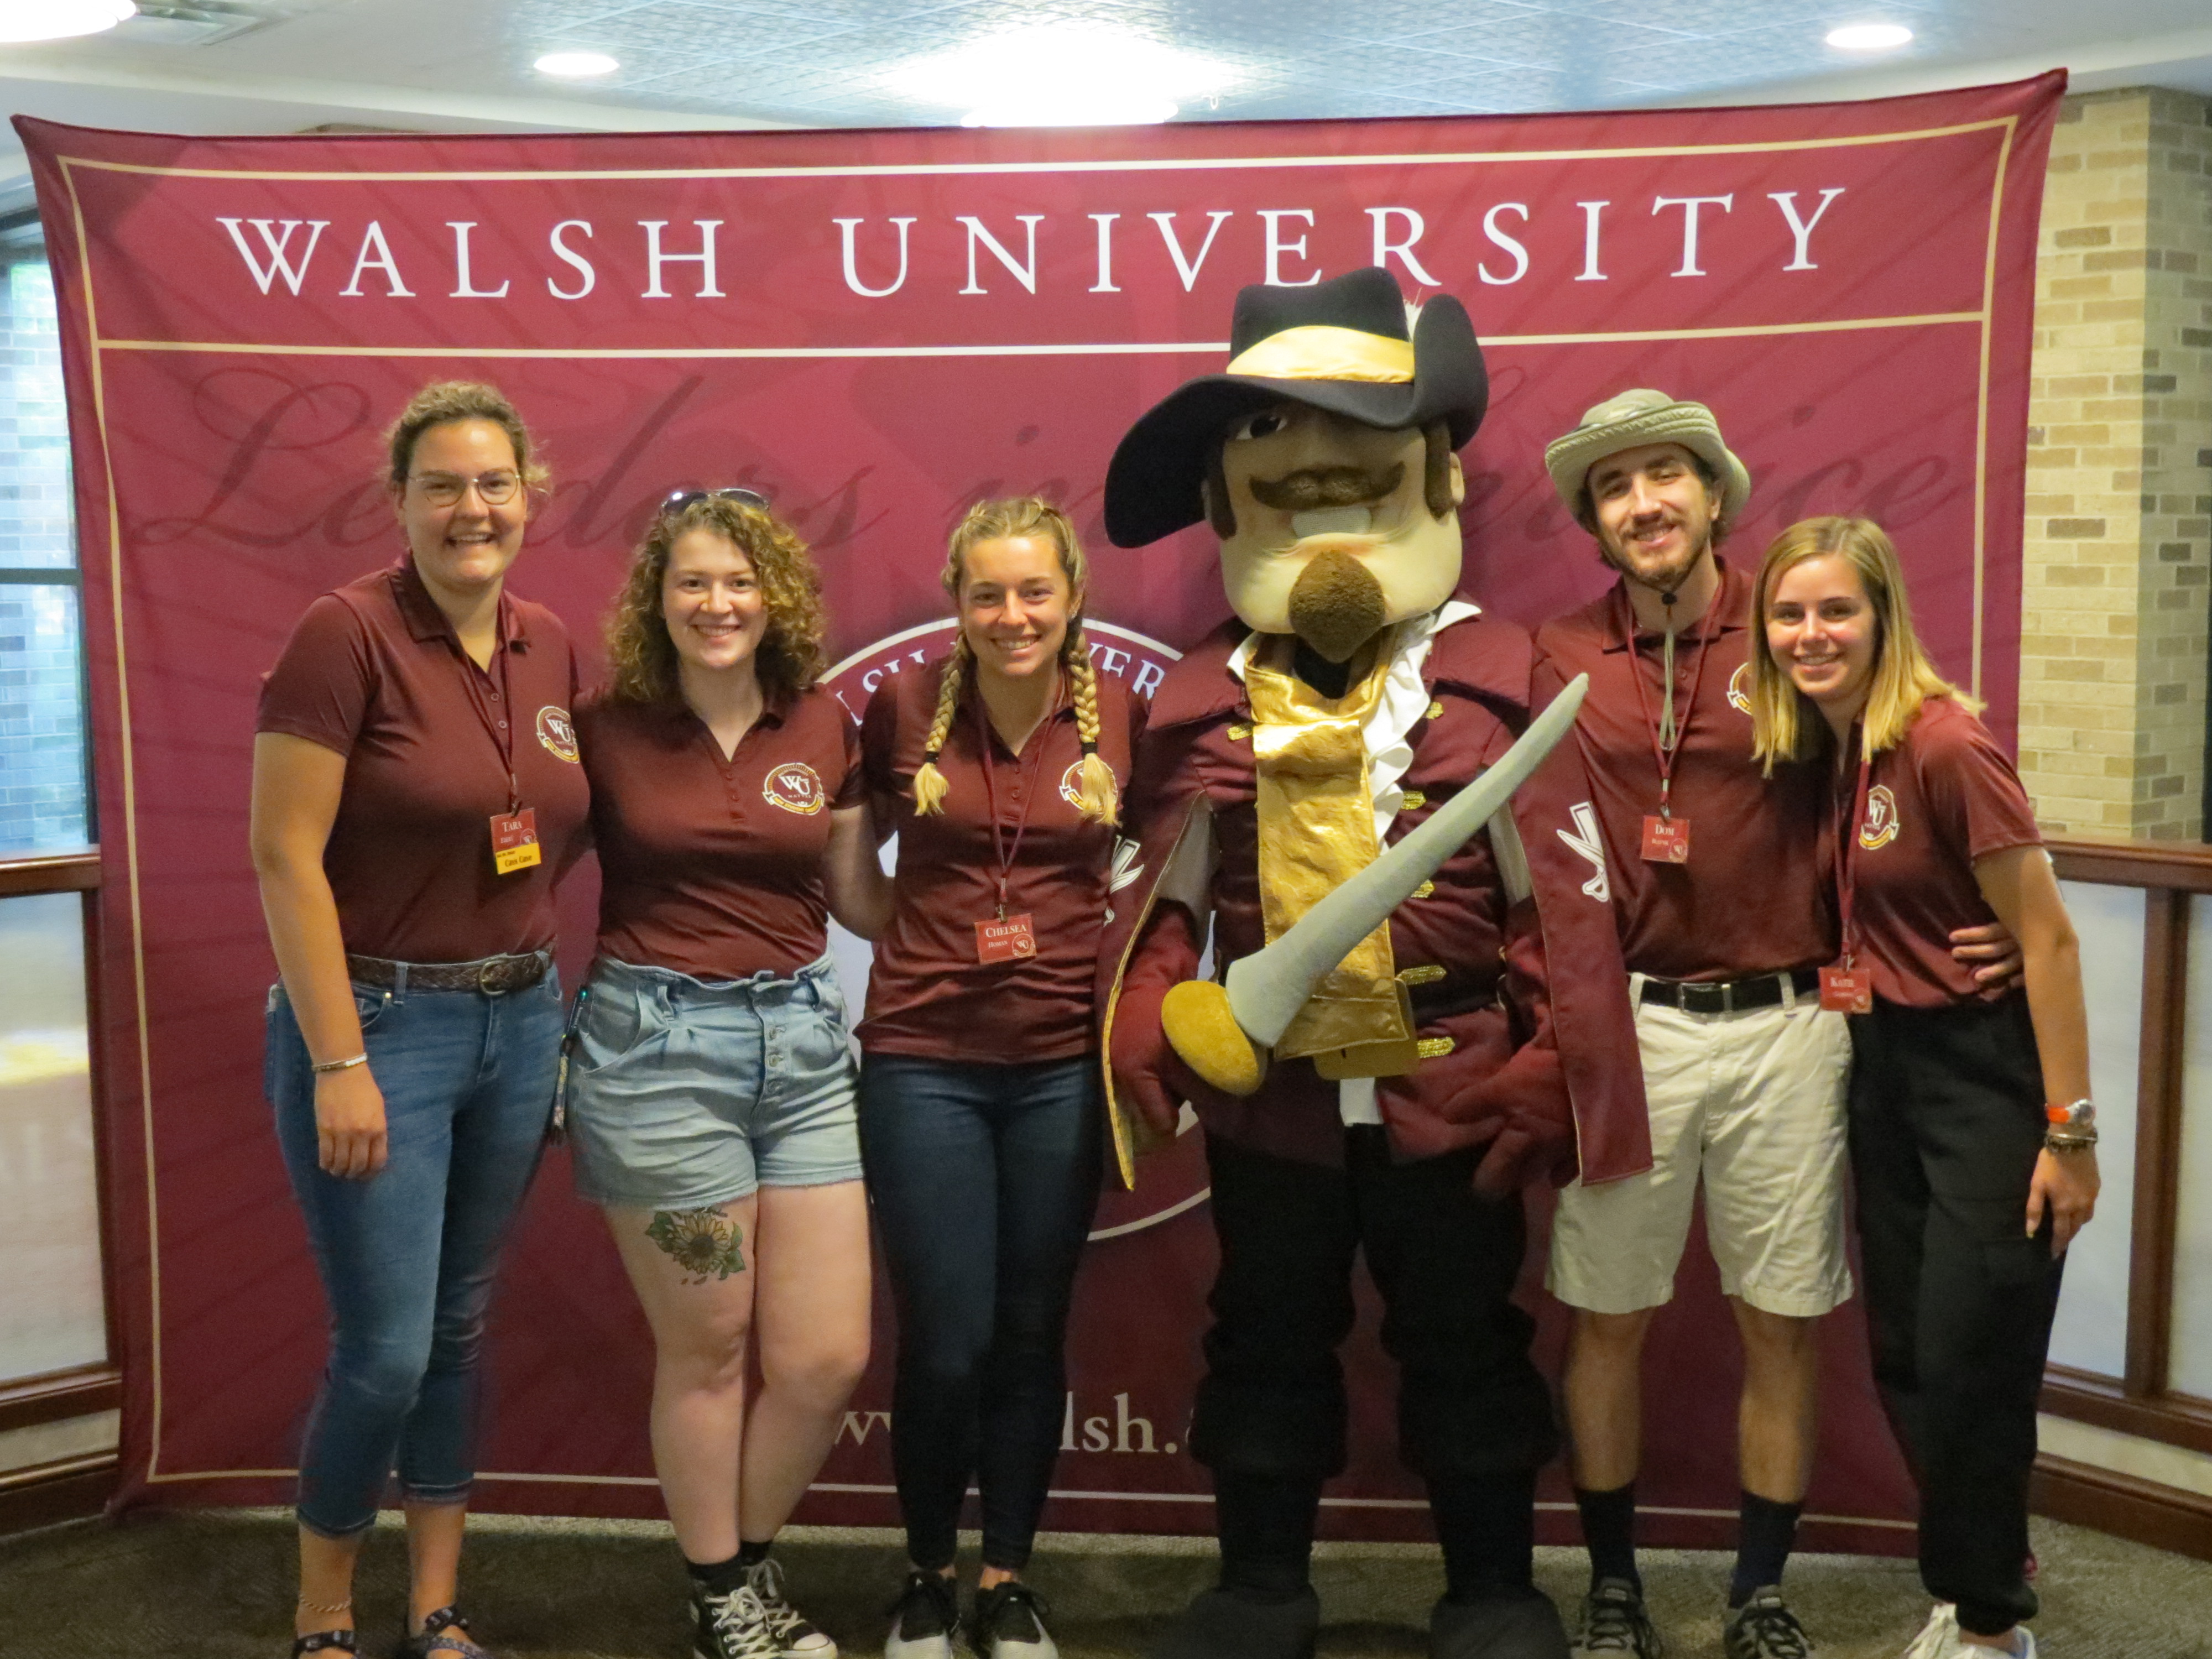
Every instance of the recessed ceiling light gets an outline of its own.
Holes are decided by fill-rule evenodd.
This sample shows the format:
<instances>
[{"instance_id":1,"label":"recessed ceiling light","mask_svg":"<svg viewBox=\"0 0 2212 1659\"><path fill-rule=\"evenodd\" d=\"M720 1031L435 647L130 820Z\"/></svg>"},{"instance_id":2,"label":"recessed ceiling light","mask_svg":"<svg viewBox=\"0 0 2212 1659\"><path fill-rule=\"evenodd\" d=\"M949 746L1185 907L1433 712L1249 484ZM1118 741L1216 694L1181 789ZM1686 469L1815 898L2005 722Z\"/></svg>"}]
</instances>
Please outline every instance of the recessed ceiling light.
<instances>
[{"instance_id":1,"label":"recessed ceiling light","mask_svg":"<svg viewBox=\"0 0 2212 1659\"><path fill-rule=\"evenodd\" d=\"M618 60L605 53L585 51L568 51L548 53L537 58L532 66L539 72L561 78L584 78L607 75L619 68Z\"/></svg>"},{"instance_id":2,"label":"recessed ceiling light","mask_svg":"<svg viewBox=\"0 0 2212 1659\"><path fill-rule=\"evenodd\" d=\"M131 0L0 0L0 43L24 43L79 37L109 30L136 14L137 9Z\"/></svg>"},{"instance_id":3,"label":"recessed ceiling light","mask_svg":"<svg viewBox=\"0 0 2212 1659\"><path fill-rule=\"evenodd\" d=\"M902 66L884 77L885 84L902 94L929 102L965 106L963 125L971 126L1100 125L1158 123L1173 118L1182 98L1214 95L1232 76L1223 65L1184 53L1142 36L1102 26L1079 23L1034 25L1003 32Z\"/></svg>"},{"instance_id":4,"label":"recessed ceiling light","mask_svg":"<svg viewBox=\"0 0 2212 1659\"><path fill-rule=\"evenodd\" d=\"M1838 27L1825 36L1826 45L1840 50L1857 52L1886 51L1906 45L1914 39L1913 32L1905 26L1890 23L1863 23Z\"/></svg>"}]
</instances>

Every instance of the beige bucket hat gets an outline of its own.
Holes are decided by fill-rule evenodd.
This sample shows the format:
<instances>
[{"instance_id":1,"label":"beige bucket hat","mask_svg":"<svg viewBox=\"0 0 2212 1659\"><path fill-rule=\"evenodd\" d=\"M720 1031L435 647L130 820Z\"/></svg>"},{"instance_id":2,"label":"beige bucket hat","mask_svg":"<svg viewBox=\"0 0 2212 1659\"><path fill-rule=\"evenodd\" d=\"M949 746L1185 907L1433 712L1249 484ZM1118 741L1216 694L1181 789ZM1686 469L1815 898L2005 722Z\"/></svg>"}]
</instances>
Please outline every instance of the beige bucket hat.
<instances>
[{"instance_id":1,"label":"beige bucket hat","mask_svg":"<svg viewBox=\"0 0 2212 1659\"><path fill-rule=\"evenodd\" d=\"M1731 520L1748 501L1752 483L1745 465L1726 447L1713 413L1704 404L1675 399L1657 390L1643 388L1628 390L1587 410L1576 428L1547 446L1544 462L1560 497L1571 512L1578 508L1589 468L1607 456L1644 445L1672 442L1687 448L1711 466L1722 489L1722 514Z\"/></svg>"}]
</instances>

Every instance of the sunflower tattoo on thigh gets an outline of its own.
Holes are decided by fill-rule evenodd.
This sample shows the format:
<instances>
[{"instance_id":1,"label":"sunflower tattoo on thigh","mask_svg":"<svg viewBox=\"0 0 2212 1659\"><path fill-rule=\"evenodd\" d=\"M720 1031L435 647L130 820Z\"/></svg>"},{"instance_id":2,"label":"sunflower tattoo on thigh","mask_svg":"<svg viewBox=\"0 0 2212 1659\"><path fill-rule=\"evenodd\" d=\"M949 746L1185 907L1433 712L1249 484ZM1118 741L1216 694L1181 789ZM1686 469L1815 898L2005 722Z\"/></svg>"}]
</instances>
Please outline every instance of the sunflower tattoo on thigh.
<instances>
[{"instance_id":1,"label":"sunflower tattoo on thigh","mask_svg":"<svg viewBox=\"0 0 2212 1659\"><path fill-rule=\"evenodd\" d=\"M689 1285L703 1285L711 1278L719 1281L745 1270L742 1257L742 1230L719 1209L703 1208L682 1212L656 1211L644 1235L678 1265Z\"/></svg>"}]
</instances>

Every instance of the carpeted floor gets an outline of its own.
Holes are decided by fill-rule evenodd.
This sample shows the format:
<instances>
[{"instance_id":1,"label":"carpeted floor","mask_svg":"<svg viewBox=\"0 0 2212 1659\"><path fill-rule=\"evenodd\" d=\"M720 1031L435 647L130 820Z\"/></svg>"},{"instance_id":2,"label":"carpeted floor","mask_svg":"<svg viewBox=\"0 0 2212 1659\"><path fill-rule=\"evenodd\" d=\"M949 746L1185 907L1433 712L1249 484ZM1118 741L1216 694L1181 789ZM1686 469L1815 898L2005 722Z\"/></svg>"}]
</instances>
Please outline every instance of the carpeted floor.
<instances>
[{"instance_id":1,"label":"carpeted floor","mask_svg":"<svg viewBox=\"0 0 2212 1659\"><path fill-rule=\"evenodd\" d=\"M0 1541L0 1654L6 1659L275 1659L287 1650L294 1542L287 1518L272 1511L228 1511L153 1516L116 1526L91 1522ZM478 1635L507 1659L679 1659L687 1653L681 1570L665 1528L657 1524L483 1517L471 1520L467 1603ZM2048 1659L2212 1659L2212 1566L2055 1522L2036 1522L2045 1611L2036 1626ZM1162 1621L1211 1578L1210 1541L1050 1534L1042 1540L1030 1576L1055 1608L1054 1630L1065 1659L1139 1659ZM1316 1572L1327 1622L1320 1651L1329 1659L1420 1659L1426 1610L1441 1587L1433 1550L1421 1546L1323 1546ZM1910 1563L1806 1555L1792 1563L1787 1588L1823 1659L1894 1659L1927 1609ZM883 1604L895 1590L902 1563L895 1534L798 1528L779 1546L795 1599L854 1656L880 1652ZM1713 1553L1648 1552L1644 1560L1650 1599L1674 1659L1717 1659L1728 1558ZM365 1656L389 1653L400 1619L404 1553L395 1527L371 1540L358 1585ZM1586 1571L1579 1550L1542 1551L1540 1582L1565 1607L1582 1590Z\"/></svg>"}]
</instances>

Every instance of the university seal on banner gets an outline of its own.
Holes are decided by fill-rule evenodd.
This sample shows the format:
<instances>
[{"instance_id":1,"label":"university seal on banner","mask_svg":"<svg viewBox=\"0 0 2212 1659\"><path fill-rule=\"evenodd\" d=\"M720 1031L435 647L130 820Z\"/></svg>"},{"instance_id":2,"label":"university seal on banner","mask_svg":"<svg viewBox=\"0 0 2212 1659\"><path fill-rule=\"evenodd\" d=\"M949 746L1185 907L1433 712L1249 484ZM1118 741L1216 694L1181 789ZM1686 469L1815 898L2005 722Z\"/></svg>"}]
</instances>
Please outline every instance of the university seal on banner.
<instances>
[{"instance_id":1,"label":"university seal on banner","mask_svg":"<svg viewBox=\"0 0 2212 1659\"><path fill-rule=\"evenodd\" d=\"M549 705L541 708L535 719L535 732L541 745L560 760L572 764L578 763L580 758L575 731L568 710L556 706Z\"/></svg>"},{"instance_id":2,"label":"university seal on banner","mask_svg":"<svg viewBox=\"0 0 2212 1659\"><path fill-rule=\"evenodd\" d=\"M1894 840L1901 827L1894 795L1887 787L1877 785L1869 789L1865 815L1858 830L1858 844L1866 850L1876 850Z\"/></svg>"},{"instance_id":3,"label":"university seal on banner","mask_svg":"<svg viewBox=\"0 0 2212 1659\"><path fill-rule=\"evenodd\" d=\"M1094 1242L1146 1231L1200 1206L1209 1194L1202 1138L1193 1133L1198 1119L1187 1106L1181 1115L1176 1142L1150 1157L1139 1192L1125 1192L1114 1182L1102 1195L1090 1237ZM951 650L957 629L952 618L945 618L902 631L854 653L830 669L821 682L858 722L875 690L892 674L921 670ZM1086 616L1084 624L1096 673L1121 680L1134 696L1148 699L1181 653L1146 635ZM830 935L839 979L849 1002L863 1001L872 949L831 921ZM1057 786L1063 799L1075 803L1080 766L1065 772ZM1134 846L1130 846L1109 881L1122 887L1136 878L1127 866ZM887 870L896 864L896 837L884 847L883 856Z\"/></svg>"},{"instance_id":4,"label":"university seal on banner","mask_svg":"<svg viewBox=\"0 0 2212 1659\"><path fill-rule=\"evenodd\" d=\"M821 779L811 767L794 761L773 769L763 780L763 796L771 805L800 816L812 816L823 811L827 797Z\"/></svg>"}]
</instances>

